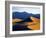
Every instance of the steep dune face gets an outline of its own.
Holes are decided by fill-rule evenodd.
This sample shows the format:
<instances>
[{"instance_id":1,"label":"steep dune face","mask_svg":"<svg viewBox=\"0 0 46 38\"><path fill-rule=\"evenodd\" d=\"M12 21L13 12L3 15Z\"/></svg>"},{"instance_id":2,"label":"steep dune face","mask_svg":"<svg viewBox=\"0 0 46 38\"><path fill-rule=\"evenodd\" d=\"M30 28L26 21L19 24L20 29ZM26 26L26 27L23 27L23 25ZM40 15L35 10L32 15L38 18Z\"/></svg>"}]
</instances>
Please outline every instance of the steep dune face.
<instances>
[{"instance_id":1,"label":"steep dune face","mask_svg":"<svg viewBox=\"0 0 46 38\"><path fill-rule=\"evenodd\" d=\"M33 17L29 17L34 21L32 22L28 22L27 24L28 26L27 27L34 30L39 30L40 28L40 19Z\"/></svg>"}]
</instances>

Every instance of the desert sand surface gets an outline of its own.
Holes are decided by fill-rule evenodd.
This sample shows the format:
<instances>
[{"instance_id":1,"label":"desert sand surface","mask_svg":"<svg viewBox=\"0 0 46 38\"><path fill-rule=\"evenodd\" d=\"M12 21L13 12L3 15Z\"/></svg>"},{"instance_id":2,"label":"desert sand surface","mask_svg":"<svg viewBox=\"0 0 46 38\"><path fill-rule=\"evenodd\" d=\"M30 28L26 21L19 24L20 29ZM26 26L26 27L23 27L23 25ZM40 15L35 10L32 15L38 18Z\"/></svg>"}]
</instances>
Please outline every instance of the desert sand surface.
<instances>
[{"instance_id":1,"label":"desert sand surface","mask_svg":"<svg viewBox=\"0 0 46 38\"><path fill-rule=\"evenodd\" d=\"M26 27L33 30L39 30L40 28L40 19L34 17L30 17L31 20L32 18L33 22L28 22L24 23L28 26ZM12 22L12 24L16 24L16 22L21 22L23 20L21 19L13 19Z\"/></svg>"},{"instance_id":2,"label":"desert sand surface","mask_svg":"<svg viewBox=\"0 0 46 38\"><path fill-rule=\"evenodd\" d=\"M28 22L27 24L28 26L27 27L34 30L39 30L40 28L40 19L33 17L29 17L34 21L32 22Z\"/></svg>"}]
</instances>

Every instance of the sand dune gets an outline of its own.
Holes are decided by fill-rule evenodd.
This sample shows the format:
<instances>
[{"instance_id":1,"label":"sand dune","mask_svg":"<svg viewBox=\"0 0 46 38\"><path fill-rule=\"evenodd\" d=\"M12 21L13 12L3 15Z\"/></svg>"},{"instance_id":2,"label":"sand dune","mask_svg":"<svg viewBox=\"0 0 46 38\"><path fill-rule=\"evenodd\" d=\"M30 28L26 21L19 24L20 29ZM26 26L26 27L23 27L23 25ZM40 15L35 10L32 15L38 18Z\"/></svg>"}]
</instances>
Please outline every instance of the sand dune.
<instances>
[{"instance_id":1,"label":"sand dune","mask_svg":"<svg viewBox=\"0 0 46 38\"><path fill-rule=\"evenodd\" d=\"M27 27L34 30L39 30L40 28L40 19L38 19L33 17L29 17L34 21L32 22L28 22L27 24L28 26Z\"/></svg>"},{"instance_id":2,"label":"sand dune","mask_svg":"<svg viewBox=\"0 0 46 38\"><path fill-rule=\"evenodd\" d=\"M27 25L27 28L35 30L39 30L40 28L40 19L34 17L30 17L31 20L32 18L33 22L26 22L25 25ZM14 25L16 22L20 22L24 20L21 19L13 19L12 22Z\"/></svg>"},{"instance_id":3,"label":"sand dune","mask_svg":"<svg viewBox=\"0 0 46 38\"><path fill-rule=\"evenodd\" d=\"M17 21L18 22L21 22L23 20L21 19L12 19L12 24L15 25Z\"/></svg>"}]
</instances>

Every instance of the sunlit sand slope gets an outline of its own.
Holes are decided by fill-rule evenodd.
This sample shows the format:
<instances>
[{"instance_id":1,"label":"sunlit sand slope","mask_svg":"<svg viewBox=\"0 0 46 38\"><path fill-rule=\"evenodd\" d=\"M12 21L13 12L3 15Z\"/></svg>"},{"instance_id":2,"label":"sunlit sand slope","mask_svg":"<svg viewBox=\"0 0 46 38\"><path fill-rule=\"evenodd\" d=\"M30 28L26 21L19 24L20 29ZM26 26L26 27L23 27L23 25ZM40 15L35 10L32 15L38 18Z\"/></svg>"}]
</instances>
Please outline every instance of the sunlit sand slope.
<instances>
[{"instance_id":1,"label":"sunlit sand slope","mask_svg":"<svg viewBox=\"0 0 46 38\"><path fill-rule=\"evenodd\" d=\"M17 21L18 22L21 22L23 20L21 19L12 19L12 24L15 25Z\"/></svg>"},{"instance_id":2,"label":"sunlit sand slope","mask_svg":"<svg viewBox=\"0 0 46 38\"><path fill-rule=\"evenodd\" d=\"M40 28L40 19L33 17L29 17L34 21L32 22L28 22L27 24L28 26L27 27L34 30L39 30Z\"/></svg>"}]
</instances>

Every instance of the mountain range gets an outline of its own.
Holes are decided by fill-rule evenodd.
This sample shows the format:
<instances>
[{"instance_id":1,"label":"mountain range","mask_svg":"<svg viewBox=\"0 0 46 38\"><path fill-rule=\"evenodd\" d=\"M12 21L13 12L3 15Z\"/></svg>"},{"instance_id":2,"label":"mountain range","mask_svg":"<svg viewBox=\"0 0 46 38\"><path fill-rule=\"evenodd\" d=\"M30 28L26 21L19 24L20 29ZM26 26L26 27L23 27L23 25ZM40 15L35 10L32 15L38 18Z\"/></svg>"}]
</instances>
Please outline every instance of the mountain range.
<instances>
[{"instance_id":1,"label":"mountain range","mask_svg":"<svg viewBox=\"0 0 46 38\"><path fill-rule=\"evenodd\" d=\"M35 14L24 12L13 12L12 14L12 18L15 19L15 18L24 19L28 18L32 16L33 17L40 19L40 14Z\"/></svg>"}]
</instances>

